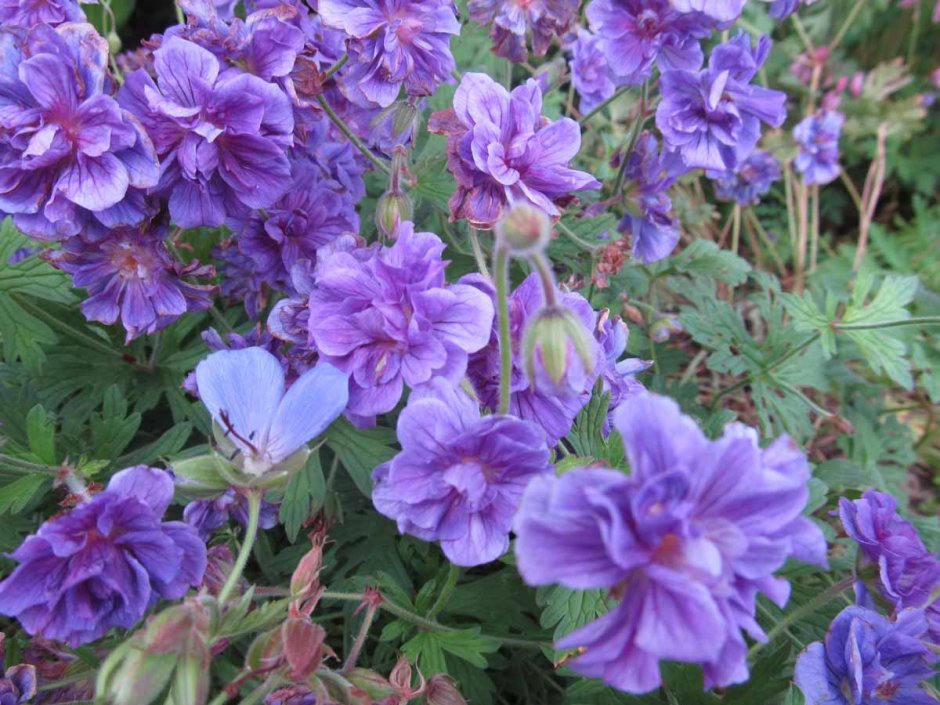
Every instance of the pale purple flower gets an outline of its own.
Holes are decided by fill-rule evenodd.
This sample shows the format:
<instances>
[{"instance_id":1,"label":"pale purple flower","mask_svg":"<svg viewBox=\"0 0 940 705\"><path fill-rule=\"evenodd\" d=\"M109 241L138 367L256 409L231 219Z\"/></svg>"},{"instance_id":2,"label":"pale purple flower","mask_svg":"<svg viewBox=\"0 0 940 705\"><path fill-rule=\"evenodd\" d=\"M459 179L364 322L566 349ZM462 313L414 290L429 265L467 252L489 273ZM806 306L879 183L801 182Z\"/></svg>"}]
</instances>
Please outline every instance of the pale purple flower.
<instances>
[{"instance_id":1,"label":"pale purple flower","mask_svg":"<svg viewBox=\"0 0 940 705\"><path fill-rule=\"evenodd\" d=\"M603 679L608 685L637 694L660 686L659 660L669 660L701 664L707 689L747 680L747 646L741 630L760 642L767 638L754 617L758 592L783 607L789 597L789 583L772 575L791 557L825 566L826 542L819 528L801 515L809 496L810 468L803 453L785 436L762 451L753 430L733 423L718 441L710 441L672 399L641 393L625 401L615 414L615 426L623 437L632 474L606 469L578 469L533 480L526 492L515 521L517 565L525 581L533 585L560 584L575 590L610 588L622 599L608 614L563 638L555 647L582 649L568 665L580 674Z\"/></svg>"},{"instance_id":2,"label":"pale purple flower","mask_svg":"<svg viewBox=\"0 0 940 705\"><path fill-rule=\"evenodd\" d=\"M701 13L680 13L666 0L594 0L588 6L586 13L592 29L601 38L600 49L607 58L611 71L629 84L639 84L650 77L653 65L657 64L661 71L672 69L698 70L704 60L699 43L700 39L708 37L716 27L716 22Z\"/></svg>"},{"instance_id":3,"label":"pale purple flower","mask_svg":"<svg viewBox=\"0 0 940 705\"><path fill-rule=\"evenodd\" d=\"M747 0L670 0L672 6L681 12L700 12L718 21L725 22L732 22L739 17Z\"/></svg>"},{"instance_id":4,"label":"pale purple flower","mask_svg":"<svg viewBox=\"0 0 940 705\"><path fill-rule=\"evenodd\" d=\"M0 585L0 613L16 618L29 634L64 642L74 647L96 640L115 627L131 629L158 598L176 600L201 581L206 565L206 548L193 529L185 523L160 521L173 499L173 481L165 471L137 465L114 474L105 490L67 513L47 521L11 555L20 564Z\"/></svg>"},{"instance_id":5,"label":"pale purple flower","mask_svg":"<svg viewBox=\"0 0 940 705\"><path fill-rule=\"evenodd\" d=\"M457 181L458 189L450 199L451 219L465 218L474 227L490 230L511 203L529 203L556 219L562 215L559 207L571 200L573 191L600 188L599 182L589 174L570 168L569 164L579 151L581 142L580 128L575 121L565 117L553 122L542 116L542 94L537 81L532 79L510 92L483 73L467 73L463 77L454 97L454 108L438 112L431 116L428 127L431 132L448 135L448 164Z\"/></svg>"},{"instance_id":6,"label":"pale purple flower","mask_svg":"<svg viewBox=\"0 0 940 705\"><path fill-rule=\"evenodd\" d=\"M793 136L800 150L794 162L794 166L808 184L827 184L838 178L841 168L839 161L839 141L845 117L839 112L823 110L802 120L794 129Z\"/></svg>"},{"instance_id":7,"label":"pale purple flower","mask_svg":"<svg viewBox=\"0 0 940 705\"><path fill-rule=\"evenodd\" d=\"M570 66L572 82L580 98L579 108L582 113L588 113L615 93L618 84L614 79L604 46L604 39L599 35L580 28L575 42L570 46L571 56Z\"/></svg>"},{"instance_id":8,"label":"pale purple flower","mask_svg":"<svg viewBox=\"0 0 940 705\"><path fill-rule=\"evenodd\" d=\"M255 347L236 350L224 350L212 353L196 366L196 382L199 395L221 433L240 455L238 461L246 474L256 476L262 475L286 460L325 430L345 409L348 397L348 377L332 366L322 362L302 375L286 390L284 370L276 357L262 348Z\"/></svg>"},{"instance_id":9,"label":"pale purple flower","mask_svg":"<svg viewBox=\"0 0 940 705\"><path fill-rule=\"evenodd\" d=\"M340 74L339 81L344 94L352 101L362 105L376 104L385 108L395 101L402 87L412 96L427 96L433 94L438 85L449 80L455 64L450 48L451 37L459 34L460 28L453 0L319 0L319 13L326 25L343 29L349 36L348 46L349 62Z\"/></svg>"},{"instance_id":10,"label":"pale purple flower","mask_svg":"<svg viewBox=\"0 0 940 705\"><path fill-rule=\"evenodd\" d=\"M714 48L707 67L699 71L679 70L664 70L661 79L662 98L656 112L656 124L668 149L679 153L687 166L718 170L733 169L751 153L760 137L761 121L778 128L786 118L785 93L749 84L769 55L771 43L768 37L761 37L753 48L747 34L742 33Z\"/></svg>"},{"instance_id":11,"label":"pale purple flower","mask_svg":"<svg viewBox=\"0 0 940 705\"><path fill-rule=\"evenodd\" d=\"M7 667L5 661L6 654L5 635L0 631L0 705L26 705L37 695L37 677L36 668L33 664L23 663L18 665Z\"/></svg>"},{"instance_id":12,"label":"pale purple flower","mask_svg":"<svg viewBox=\"0 0 940 705\"><path fill-rule=\"evenodd\" d=\"M55 29L40 24L27 33L0 30L0 212L13 213L17 226L25 233L41 239L60 239L94 227L126 225L138 222L147 214L140 197L129 198L137 190L155 185L159 169L154 147L140 123L110 95L111 81L107 73L108 44L89 24L68 22ZM92 213L99 222L96 226L88 226Z\"/></svg>"},{"instance_id":13,"label":"pale purple flower","mask_svg":"<svg viewBox=\"0 0 940 705\"><path fill-rule=\"evenodd\" d=\"M193 527L205 542L212 534L233 519L244 527L248 526L248 502L246 497L234 488L230 488L220 495L211 499L198 499L191 502L184 508L183 518L186 523ZM270 529L277 525L279 507L275 504L262 500L258 526L262 529ZM179 485L185 491L185 481Z\"/></svg>"},{"instance_id":14,"label":"pale purple flower","mask_svg":"<svg viewBox=\"0 0 940 705\"><path fill-rule=\"evenodd\" d=\"M924 643L926 623L921 610L905 610L893 622L873 611L858 606L851 606L844 609L833 622L823 642L812 643L799 656L795 669L795 682L803 693L807 705L935 705L937 701L919 686L934 676L937 657Z\"/></svg>"},{"instance_id":15,"label":"pale purple flower","mask_svg":"<svg viewBox=\"0 0 940 705\"><path fill-rule=\"evenodd\" d=\"M161 158L161 175L156 190L168 198L171 217L180 227L217 226L227 222L243 220L251 209L270 207L290 186L290 164L285 151L292 145L293 115L288 97L275 85L235 69L224 70L213 53L179 37L170 37L153 53L157 83L142 69L128 75L119 95L122 105L136 114L146 127Z\"/></svg>"},{"instance_id":16,"label":"pale purple flower","mask_svg":"<svg viewBox=\"0 0 940 705\"><path fill-rule=\"evenodd\" d=\"M392 247L356 248L353 238L343 237L318 253L315 275L316 286L309 294L309 331L322 359L351 374L348 414L362 422L393 409L401 397L405 384L413 388L440 375L458 383L466 371L468 355L481 349L488 342L495 309L486 295L462 283L448 285L444 278L443 243L434 233L416 232L408 220L398 227Z\"/></svg>"},{"instance_id":17,"label":"pale purple flower","mask_svg":"<svg viewBox=\"0 0 940 705\"><path fill-rule=\"evenodd\" d=\"M0 0L0 23L5 27L20 27L28 29L38 25L43 24L53 27L68 22L84 22L86 17L79 4L73 0Z\"/></svg>"},{"instance_id":18,"label":"pale purple flower","mask_svg":"<svg viewBox=\"0 0 940 705\"><path fill-rule=\"evenodd\" d=\"M209 308L215 286L187 281L192 278L209 278L215 275L213 269L194 262L185 266L171 256L165 245L166 226L150 225L112 230L98 242L87 242L79 236L63 241L62 249L49 251L46 257L54 266L72 275L73 286L87 288L88 297L81 305L87 319L110 325L120 321L127 332L127 342L143 334L151 334L171 324L184 314Z\"/></svg>"},{"instance_id":19,"label":"pale purple flower","mask_svg":"<svg viewBox=\"0 0 940 705\"><path fill-rule=\"evenodd\" d=\"M475 566L495 560L507 550L513 517L526 486L533 477L550 473L549 454L542 431L535 425L511 416L492 415L481 417L478 406L460 389L443 380L436 381L413 392L398 421L397 434L403 451L375 470L373 501L380 513L396 520L400 531L428 541L439 541L448 561L463 566Z\"/></svg>"},{"instance_id":20,"label":"pale purple flower","mask_svg":"<svg viewBox=\"0 0 940 705\"><path fill-rule=\"evenodd\" d=\"M780 162L772 153L756 149L733 170L707 172L708 177L713 180L716 194L722 200L732 200L743 206L756 205L762 196L768 193L773 183L779 180L781 176Z\"/></svg>"},{"instance_id":21,"label":"pale purple flower","mask_svg":"<svg viewBox=\"0 0 940 705\"><path fill-rule=\"evenodd\" d=\"M564 34L577 15L579 0L469 0L468 7L470 17L474 22L490 29L494 53L513 62L525 62L528 56L527 43L528 36L534 55L544 56L553 38Z\"/></svg>"},{"instance_id":22,"label":"pale purple flower","mask_svg":"<svg viewBox=\"0 0 940 705\"><path fill-rule=\"evenodd\" d=\"M604 391L610 394L608 419L604 425L604 432L609 433L614 413L618 407L631 397L645 391L645 387L636 379L635 375L650 368L653 362L636 358L621 359L626 351L629 338L629 329L620 317L610 317L609 310L603 309L599 314L595 328L595 336L603 356L600 371Z\"/></svg>"}]
</instances>

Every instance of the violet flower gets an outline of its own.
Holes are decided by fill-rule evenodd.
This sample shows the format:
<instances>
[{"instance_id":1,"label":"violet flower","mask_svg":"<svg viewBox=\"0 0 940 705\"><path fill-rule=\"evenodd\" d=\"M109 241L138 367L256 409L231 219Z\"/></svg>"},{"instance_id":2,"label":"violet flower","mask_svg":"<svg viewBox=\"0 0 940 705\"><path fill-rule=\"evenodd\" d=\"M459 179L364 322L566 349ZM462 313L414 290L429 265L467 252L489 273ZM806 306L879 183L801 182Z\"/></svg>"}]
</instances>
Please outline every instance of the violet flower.
<instances>
[{"instance_id":1,"label":"violet flower","mask_svg":"<svg viewBox=\"0 0 940 705\"><path fill-rule=\"evenodd\" d=\"M580 28L576 40L570 45L571 57L570 66L572 82L580 98L579 109L584 115L615 94L618 84L613 75L604 46L604 38Z\"/></svg>"},{"instance_id":2,"label":"violet flower","mask_svg":"<svg viewBox=\"0 0 940 705\"><path fill-rule=\"evenodd\" d=\"M788 581L772 576L790 556L825 566L826 542L819 528L801 515L808 499L809 466L803 453L785 436L762 451L753 430L733 423L718 441L710 441L672 399L642 393L626 400L615 413L615 426L623 438L633 475L606 469L580 469L534 479L525 494L514 525L517 563L523 578L531 585L561 584L575 590L612 588L621 599L611 612L563 638L555 647L582 650L568 665L575 671L627 692L642 693L660 686L659 660L671 660L703 665L706 689L747 680L747 646L741 630L759 642L767 639L754 617L758 592L783 607L789 595Z\"/></svg>"},{"instance_id":3,"label":"violet flower","mask_svg":"<svg viewBox=\"0 0 940 705\"><path fill-rule=\"evenodd\" d=\"M730 40L714 48L707 67L699 71L671 70L663 72L661 79L662 98L656 112L656 124L662 134L666 148L678 152L688 167L720 170L733 169L751 153L760 137L760 122L779 128L786 116L784 93L749 84L769 55L771 43L768 37L761 37L752 49L749 37L742 32Z\"/></svg>"},{"instance_id":4,"label":"violet flower","mask_svg":"<svg viewBox=\"0 0 940 705\"><path fill-rule=\"evenodd\" d=\"M794 166L802 175L807 184L827 184L837 179L841 171L839 160L839 141L844 120L844 116L839 112L823 110L804 119L794 128L793 135L800 149L799 153L794 161Z\"/></svg>"},{"instance_id":5,"label":"violet flower","mask_svg":"<svg viewBox=\"0 0 940 705\"><path fill-rule=\"evenodd\" d=\"M629 338L629 329L619 316L611 318L607 309L603 309L599 314L595 328L595 337L604 357L600 370L604 391L610 394L608 418L604 425L604 432L609 434L614 413L627 399L646 391L644 386L636 379L635 375L652 367L653 362L636 358L621 359L626 351Z\"/></svg>"},{"instance_id":6,"label":"violet flower","mask_svg":"<svg viewBox=\"0 0 940 705\"><path fill-rule=\"evenodd\" d=\"M176 600L201 582L206 565L206 548L193 529L185 523L160 521L173 498L173 481L165 471L137 465L114 474L105 490L67 513L47 521L11 555L20 564L0 585L0 613L16 618L29 634L64 642L74 647L96 640L113 627L128 629L136 625L157 598Z\"/></svg>"},{"instance_id":7,"label":"violet flower","mask_svg":"<svg viewBox=\"0 0 940 705\"><path fill-rule=\"evenodd\" d=\"M463 77L454 97L454 107L431 115L428 128L432 133L448 135L448 164L457 181L457 190L450 200L451 220L465 218L474 228L491 229L510 204L518 202L530 204L557 219L561 214L559 208L571 199L571 191L600 188L600 183L589 174L572 169L568 165L580 149L581 137L579 125L568 117L552 122L542 116L542 94L537 81L533 79L509 92L485 74L467 73Z\"/></svg>"},{"instance_id":8,"label":"violet flower","mask_svg":"<svg viewBox=\"0 0 940 705\"><path fill-rule=\"evenodd\" d=\"M773 183L781 178L781 168L779 160L771 153L760 150L756 150L743 160L735 170L721 171L710 171L706 174L714 183L716 196L723 200L734 201L742 206L756 205L762 196L768 193Z\"/></svg>"},{"instance_id":9,"label":"violet flower","mask_svg":"<svg viewBox=\"0 0 940 705\"><path fill-rule=\"evenodd\" d=\"M5 643L5 635L0 631L0 705L25 705L37 695L37 673L36 668L33 664L24 663L6 668L5 659L6 654Z\"/></svg>"},{"instance_id":10,"label":"violet flower","mask_svg":"<svg viewBox=\"0 0 940 705\"><path fill-rule=\"evenodd\" d=\"M109 93L112 84L107 72L108 43L87 23L67 23L55 29L40 24L27 33L0 30L0 202L0 211L13 215L19 230L39 239L60 239L86 230L89 213L108 226L137 223L146 215L141 198L124 200L133 190L151 187L157 182L159 168L153 145L139 121L120 106Z\"/></svg>"},{"instance_id":11,"label":"violet flower","mask_svg":"<svg viewBox=\"0 0 940 705\"><path fill-rule=\"evenodd\" d=\"M397 521L399 530L427 541L439 541L443 552L452 563L463 566L475 566L495 560L508 549L511 524L525 487L534 476L550 474L549 455L542 432L535 425L511 416L480 416L478 407L464 392L443 380L436 381L413 392L398 421L397 434L403 451L374 471L373 501L379 512Z\"/></svg>"},{"instance_id":12,"label":"violet flower","mask_svg":"<svg viewBox=\"0 0 940 705\"><path fill-rule=\"evenodd\" d=\"M534 55L544 56L553 38L565 33L578 14L579 0L469 0L468 7L471 20L484 27L490 27L490 34L493 44L493 51L496 55L517 63L525 62L528 56L527 41L528 36Z\"/></svg>"},{"instance_id":13,"label":"violet flower","mask_svg":"<svg viewBox=\"0 0 940 705\"><path fill-rule=\"evenodd\" d=\"M433 94L438 85L449 80L455 64L450 48L451 37L460 33L454 0L319 0L319 13L326 25L343 29L350 38L347 44L349 63L341 72L339 78L341 88L350 100L361 105L377 104L385 108L395 102L402 86L411 96L427 96Z\"/></svg>"},{"instance_id":14,"label":"violet flower","mask_svg":"<svg viewBox=\"0 0 940 705\"><path fill-rule=\"evenodd\" d=\"M823 642L814 642L803 651L796 662L795 681L804 695L807 705L935 705L937 701L918 686L935 675L934 667L937 657L924 642L925 622L923 612L916 610L904 610L893 622L870 610L855 605L844 609L834 620Z\"/></svg>"},{"instance_id":15,"label":"violet flower","mask_svg":"<svg viewBox=\"0 0 940 705\"><path fill-rule=\"evenodd\" d=\"M202 540L207 540L212 534L233 519L244 527L248 526L248 503L246 497L234 488L230 488L215 498L194 500L185 506L183 516L184 521L195 529ZM259 518L258 528L269 529L277 525L279 508L276 504L262 501ZM180 487L185 490L185 482Z\"/></svg>"},{"instance_id":16,"label":"violet flower","mask_svg":"<svg viewBox=\"0 0 940 705\"><path fill-rule=\"evenodd\" d=\"M86 17L79 4L73 0L0 0L0 23L5 27L19 27L27 29L42 24L52 27L68 22L84 22Z\"/></svg>"},{"instance_id":17,"label":"violet flower","mask_svg":"<svg viewBox=\"0 0 940 705\"><path fill-rule=\"evenodd\" d=\"M732 22L739 17L747 0L670 0L672 6L681 12L700 12L718 21L725 22Z\"/></svg>"},{"instance_id":18,"label":"violet flower","mask_svg":"<svg viewBox=\"0 0 940 705\"><path fill-rule=\"evenodd\" d=\"M466 371L468 356L488 343L495 308L486 295L462 283L448 285L444 278L445 261L440 258L445 246L435 234L415 232L413 224L407 221L398 226L392 247L355 248L353 239L345 236L318 253L314 288L309 297L309 331L322 359L351 374L348 414L362 424L393 409L400 399L406 384L413 388L441 375L457 384Z\"/></svg>"},{"instance_id":19,"label":"violet flower","mask_svg":"<svg viewBox=\"0 0 940 705\"><path fill-rule=\"evenodd\" d=\"M120 103L139 117L153 139L161 159L161 175L156 190L169 199L170 214L179 227L216 226L245 219L250 209L267 208L277 201L290 185L290 165L285 151L292 145L293 115L288 98L277 86L234 69L223 71L217 58L204 48L177 37L170 37L153 53L157 83L142 69L129 74L119 94Z\"/></svg>"}]
</instances>

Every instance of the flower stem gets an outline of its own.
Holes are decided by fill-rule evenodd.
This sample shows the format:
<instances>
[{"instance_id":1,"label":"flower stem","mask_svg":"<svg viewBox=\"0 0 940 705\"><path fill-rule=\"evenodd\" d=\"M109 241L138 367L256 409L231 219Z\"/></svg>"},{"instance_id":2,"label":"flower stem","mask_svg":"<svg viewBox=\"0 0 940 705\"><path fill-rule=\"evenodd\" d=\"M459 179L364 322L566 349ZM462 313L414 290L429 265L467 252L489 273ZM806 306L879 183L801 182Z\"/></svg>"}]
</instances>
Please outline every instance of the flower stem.
<instances>
[{"instance_id":1,"label":"flower stem","mask_svg":"<svg viewBox=\"0 0 940 705\"><path fill-rule=\"evenodd\" d=\"M367 637L378 608L376 604L369 603L359 630L340 672L342 674L346 674L355 667Z\"/></svg>"},{"instance_id":2,"label":"flower stem","mask_svg":"<svg viewBox=\"0 0 940 705\"><path fill-rule=\"evenodd\" d=\"M428 619L433 619L446 607L451 595L457 584L461 572L459 567L453 564L450 564L445 582L437 598L427 614Z\"/></svg>"},{"instance_id":3,"label":"flower stem","mask_svg":"<svg viewBox=\"0 0 940 705\"><path fill-rule=\"evenodd\" d=\"M391 170L388 164L387 164L377 156L356 136L339 116L335 112L322 95L317 97L317 101L329 118L334 124L360 152L370 160L375 167L389 175Z\"/></svg>"},{"instance_id":4,"label":"flower stem","mask_svg":"<svg viewBox=\"0 0 940 705\"><path fill-rule=\"evenodd\" d=\"M508 290L509 286L509 251L504 245L498 245L496 250L494 266L494 272L498 310L500 363L499 398L498 414L508 414L510 403L510 389L512 373L512 345L509 314Z\"/></svg>"},{"instance_id":5,"label":"flower stem","mask_svg":"<svg viewBox=\"0 0 940 705\"><path fill-rule=\"evenodd\" d=\"M218 604L224 605L235 589L246 565L256 539L260 516L260 510L262 499L262 490L253 489L248 491L248 522L241 548L231 571L218 596Z\"/></svg>"},{"instance_id":6,"label":"flower stem","mask_svg":"<svg viewBox=\"0 0 940 705\"><path fill-rule=\"evenodd\" d=\"M870 323L836 323L832 325L836 330L863 331L906 326L911 325L940 325L940 316L925 316Z\"/></svg>"},{"instance_id":7,"label":"flower stem","mask_svg":"<svg viewBox=\"0 0 940 705\"><path fill-rule=\"evenodd\" d=\"M324 80L328 80L330 78L340 69L346 64L349 59L348 53L344 53L337 61L334 65L330 67L324 75Z\"/></svg>"},{"instance_id":8,"label":"flower stem","mask_svg":"<svg viewBox=\"0 0 940 705\"><path fill-rule=\"evenodd\" d=\"M731 249L734 254L738 253L740 244L741 224L741 205L736 203L734 206L732 216L733 220L732 231L732 238Z\"/></svg>"},{"instance_id":9,"label":"flower stem","mask_svg":"<svg viewBox=\"0 0 940 705\"><path fill-rule=\"evenodd\" d=\"M814 274L817 267L819 242L820 234L820 197L819 199L820 188L818 184L813 184L810 188L810 253L809 274Z\"/></svg>"},{"instance_id":10,"label":"flower stem","mask_svg":"<svg viewBox=\"0 0 940 705\"><path fill-rule=\"evenodd\" d=\"M862 0L857 0L854 4L835 37L829 45L830 52L834 52L844 38L848 31L854 23L862 9L867 3Z\"/></svg>"},{"instance_id":11,"label":"flower stem","mask_svg":"<svg viewBox=\"0 0 940 705\"><path fill-rule=\"evenodd\" d=\"M469 227L469 238L474 258L480 273L487 277L489 276L489 270L487 266L484 253L479 240L477 228Z\"/></svg>"},{"instance_id":12,"label":"flower stem","mask_svg":"<svg viewBox=\"0 0 940 705\"><path fill-rule=\"evenodd\" d=\"M550 262L544 253L539 252L530 257L530 261L538 274L541 284L545 301L545 307L552 308L557 306L557 293L554 275L552 271Z\"/></svg>"},{"instance_id":13,"label":"flower stem","mask_svg":"<svg viewBox=\"0 0 940 705\"><path fill-rule=\"evenodd\" d=\"M629 91L633 86L624 86L618 90L607 99L602 102L586 114L579 119L579 124L583 125L617 99Z\"/></svg>"}]
</instances>

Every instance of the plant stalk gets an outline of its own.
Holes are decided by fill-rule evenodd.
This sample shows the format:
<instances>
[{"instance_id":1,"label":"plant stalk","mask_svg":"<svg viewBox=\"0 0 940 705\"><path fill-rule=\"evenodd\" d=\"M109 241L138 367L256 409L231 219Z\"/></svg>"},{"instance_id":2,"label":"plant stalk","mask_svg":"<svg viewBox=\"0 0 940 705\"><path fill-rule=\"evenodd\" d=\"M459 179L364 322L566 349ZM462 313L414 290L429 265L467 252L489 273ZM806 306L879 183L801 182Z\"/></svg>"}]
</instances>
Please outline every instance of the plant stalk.
<instances>
[{"instance_id":1,"label":"plant stalk","mask_svg":"<svg viewBox=\"0 0 940 705\"><path fill-rule=\"evenodd\" d=\"M223 606L232 595L244 570L253 547L257 534L260 517L260 511L263 494L261 490L253 489L248 491L248 522L242 544L232 570L218 595L218 603Z\"/></svg>"}]
</instances>

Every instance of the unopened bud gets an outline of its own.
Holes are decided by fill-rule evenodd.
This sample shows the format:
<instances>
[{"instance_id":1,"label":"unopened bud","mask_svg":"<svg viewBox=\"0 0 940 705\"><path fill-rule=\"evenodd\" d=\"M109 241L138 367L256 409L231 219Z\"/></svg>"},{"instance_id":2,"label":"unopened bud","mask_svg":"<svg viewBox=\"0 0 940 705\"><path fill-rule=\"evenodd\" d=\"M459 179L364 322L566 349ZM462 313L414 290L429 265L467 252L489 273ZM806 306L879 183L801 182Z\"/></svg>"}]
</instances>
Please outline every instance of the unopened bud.
<instances>
[{"instance_id":1,"label":"unopened bud","mask_svg":"<svg viewBox=\"0 0 940 705\"><path fill-rule=\"evenodd\" d=\"M386 191L380 198L376 206L375 221L378 229L384 237L393 237L396 230L401 223L412 219L414 209L412 200L404 191L398 190Z\"/></svg>"},{"instance_id":2,"label":"unopened bud","mask_svg":"<svg viewBox=\"0 0 940 705\"><path fill-rule=\"evenodd\" d=\"M443 674L433 676L428 682L425 694L425 699L426 705L467 705L466 701L457 689L453 680L449 677Z\"/></svg>"},{"instance_id":3,"label":"unopened bud","mask_svg":"<svg viewBox=\"0 0 940 705\"><path fill-rule=\"evenodd\" d=\"M542 251L549 243L551 232L551 222L547 214L539 209L523 204L515 204L506 215L497 222L495 227L497 238L508 246L514 254L524 255Z\"/></svg>"},{"instance_id":4,"label":"unopened bud","mask_svg":"<svg viewBox=\"0 0 940 705\"><path fill-rule=\"evenodd\" d=\"M419 671L418 675L419 679L419 683L417 687L412 686L412 668L407 658L402 654L390 673L389 680L391 685L399 695L408 698L416 697L423 693L426 685L424 677Z\"/></svg>"},{"instance_id":5,"label":"unopened bud","mask_svg":"<svg viewBox=\"0 0 940 705\"><path fill-rule=\"evenodd\" d=\"M539 363L553 385L560 385L569 374L576 357L585 375L592 375L595 364L596 344L591 333L573 311L563 305L556 305L540 309L526 327L523 340L523 358L527 375L533 384L537 383Z\"/></svg>"},{"instance_id":6,"label":"unopened bud","mask_svg":"<svg viewBox=\"0 0 940 705\"><path fill-rule=\"evenodd\" d=\"M326 633L322 626L315 624L305 617L290 618L282 624L281 633L283 644L283 652L290 668L290 675L294 680L299 681L305 680L315 672L322 662L325 654L330 648L324 646Z\"/></svg>"},{"instance_id":7,"label":"unopened bud","mask_svg":"<svg viewBox=\"0 0 940 705\"><path fill-rule=\"evenodd\" d=\"M308 536L311 542L311 548L303 557L298 564L291 578L290 587L291 593L294 598L293 605L298 612L304 611L309 615L319 597L320 587L319 576L322 566L323 549L326 537L323 530L312 531Z\"/></svg>"},{"instance_id":8,"label":"unopened bud","mask_svg":"<svg viewBox=\"0 0 940 705\"><path fill-rule=\"evenodd\" d=\"M120 38L116 32L112 31L108 33L107 38L108 43L110 52L113 56L121 52L122 46L122 42Z\"/></svg>"},{"instance_id":9,"label":"unopened bud","mask_svg":"<svg viewBox=\"0 0 940 705\"><path fill-rule=\"evenodd\" d=\"M397 694L396 690L387 679L374 671L362 668L355 668L345 674L345 678L357 688L365 693L371 698L375 700L383 700Z\"/></svg>"}]
</instances>

